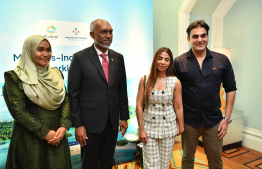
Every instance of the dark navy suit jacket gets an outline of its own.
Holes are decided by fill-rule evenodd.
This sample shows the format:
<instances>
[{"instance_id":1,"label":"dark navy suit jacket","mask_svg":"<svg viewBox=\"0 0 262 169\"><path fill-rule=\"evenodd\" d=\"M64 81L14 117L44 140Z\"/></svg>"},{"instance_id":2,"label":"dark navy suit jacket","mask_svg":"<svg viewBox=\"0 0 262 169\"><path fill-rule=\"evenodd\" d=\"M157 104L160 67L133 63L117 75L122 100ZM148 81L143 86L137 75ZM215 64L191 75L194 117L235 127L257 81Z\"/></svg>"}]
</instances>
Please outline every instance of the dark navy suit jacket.
<instances>
[{"instance_id":1,"label":"dark navy suit jacket","mask_svg":"<svg viewBox=\"0 0 262 169\"><path fill-rule=\"evenodd\" d=\"M129 119L128 103L127 92L126 75L123 55L109 49L108 51L109 63L109 82L107 83L101 63L98 57L99 57L95 49L93 45L74 54L69 70L68 77L68 91L71 104L72 126L77 127L84 126L87 132L92 133L98 133L102 132L106 125L108 117L111 119L113 130L118 130L119 122L119 116L121 120L125 120Z\"/></svg>"}]
</instances>

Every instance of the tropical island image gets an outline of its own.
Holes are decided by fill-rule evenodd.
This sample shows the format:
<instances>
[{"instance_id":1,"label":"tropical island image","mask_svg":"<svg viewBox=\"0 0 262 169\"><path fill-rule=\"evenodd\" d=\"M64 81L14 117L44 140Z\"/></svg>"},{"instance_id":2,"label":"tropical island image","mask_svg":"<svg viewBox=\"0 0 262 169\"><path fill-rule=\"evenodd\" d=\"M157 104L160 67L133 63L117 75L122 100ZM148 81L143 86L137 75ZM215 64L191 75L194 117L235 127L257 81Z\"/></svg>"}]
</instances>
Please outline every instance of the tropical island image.
<instances>
[{"instance_id":1,"label":"tropical island image","mask_svg":"<svg viewBox=\"0 0 262 169\"><path fill-rule=\"evenodd\" d=\"M2 141L11 139L12 132L13 120L3 120L5 121L0 121L0 144L4 144L6 142L2 142Z\"/></svg>"},{"instance_id":2,"label":"tropical island image","mask_svg":"<svg viewBox=\"0 0 262 169\"><path fill-rule=\"evenodd\" d=\"M118 136L117 143L114 157L115 159L116 164L119 164L128 162L134 159L135 157L137 144L139 143L138 131L136 115L136 107L134 106L129 106L129 111L130 119L126 122L128 122L128 129L123 139L120 134L119 132Z\"/></svg>"}]
</instances>

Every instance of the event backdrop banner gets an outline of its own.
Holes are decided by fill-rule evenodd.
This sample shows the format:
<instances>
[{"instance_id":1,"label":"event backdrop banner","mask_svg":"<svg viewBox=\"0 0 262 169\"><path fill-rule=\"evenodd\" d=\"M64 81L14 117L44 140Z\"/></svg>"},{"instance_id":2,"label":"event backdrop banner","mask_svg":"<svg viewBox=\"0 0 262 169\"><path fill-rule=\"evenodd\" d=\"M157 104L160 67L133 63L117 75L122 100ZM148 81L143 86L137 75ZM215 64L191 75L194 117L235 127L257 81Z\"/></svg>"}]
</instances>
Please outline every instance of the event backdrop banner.
<instances>
[{"instance_id":1,"label":"event backdrop banner","mask_svg":"<svg viewBox=\"0 0 262 169\"><path fill-rule=\"evenodd\" d=\"M104 19L110 22L113 29L114 38L110 48L124 55L126 68L130 117L128 130L126 136L122 139L119 133L115 156L117 163L127 161L132 158L132 154L135 150L135 143L137 139L137 125L135 109L136 103L136 97L139 80L144 74L148 74L151 64L153 56L153 0L76 0L72 1L64 0L10 0L10 1L0 1L0 15L2 16L0 20L0 49L1 53L0 58L0 89L4 84L4 72L16 68L17 64L22 52L23 41L30 35L37 34L44 36L50 41L52 48L52 57L50 62L51 66L59 69L63 72L65 84L67 85L68 70L74 53L87 47L93 44L93 40L89 34L89 27L91 22L96 19ZM6 159L11 136L13 119L7 108L3 97L2 90L0 92L0 169L5 167ZM72 149L72 155L78 159L79 152L79 146L75 140L74 128L71 128L67 133L71 147L77 146L78 149Z\"/></svg>"}]
</instances>

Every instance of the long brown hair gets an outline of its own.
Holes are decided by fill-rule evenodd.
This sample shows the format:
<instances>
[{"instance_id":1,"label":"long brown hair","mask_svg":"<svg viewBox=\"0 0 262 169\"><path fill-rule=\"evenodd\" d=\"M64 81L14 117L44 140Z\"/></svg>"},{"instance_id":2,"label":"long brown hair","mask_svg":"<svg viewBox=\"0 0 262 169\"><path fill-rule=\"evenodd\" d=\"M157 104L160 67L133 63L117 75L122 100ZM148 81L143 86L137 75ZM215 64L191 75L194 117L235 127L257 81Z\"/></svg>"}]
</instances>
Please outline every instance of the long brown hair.
<instances>
[{"instance_id":1,"label":"long brown hair","mask_svg":"<svg viewBox=\"0 0 262 169\"><path fill-rule=\"evenodd\" d=\"M148 110L148 108L149 96L152 90L153 89L156 82L157 76L157 61L159 56L162 52L166 52L170 57L170 64L167 70L166 71L166 75L168 76L172 76L173 74L173 55L170 49L165 47L161 47L161 48L157 50L155 54L153 59L149 76L146 84L145 97L145 102L146 110Z\"/></svg>"}]
</instances>

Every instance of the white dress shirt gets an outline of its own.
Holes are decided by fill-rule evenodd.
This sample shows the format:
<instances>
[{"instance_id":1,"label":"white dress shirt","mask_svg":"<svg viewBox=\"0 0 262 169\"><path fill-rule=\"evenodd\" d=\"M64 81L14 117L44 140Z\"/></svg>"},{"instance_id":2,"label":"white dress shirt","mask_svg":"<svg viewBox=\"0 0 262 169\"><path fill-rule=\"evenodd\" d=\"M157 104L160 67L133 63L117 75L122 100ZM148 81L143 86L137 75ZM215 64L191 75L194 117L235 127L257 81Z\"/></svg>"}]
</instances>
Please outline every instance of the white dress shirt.
<instances>
[{"instance_id":1,"label":"white dress shirt","mask_svg":"<svg viewBox=\"0 0 262 169\"><path fill-rule=\"evenodd\" d=\"M95 49L98 54L99 59L102 66L102 62L103 58L99 55L102 54L106 54L107 56L106 57L108 61L109 64L108 51L107 49L105 53L103 53L98 49L97 49L94 44Z\"/></svg>"}]
</instances>

